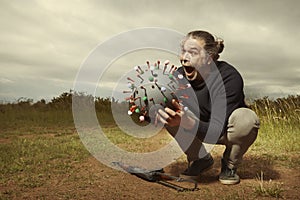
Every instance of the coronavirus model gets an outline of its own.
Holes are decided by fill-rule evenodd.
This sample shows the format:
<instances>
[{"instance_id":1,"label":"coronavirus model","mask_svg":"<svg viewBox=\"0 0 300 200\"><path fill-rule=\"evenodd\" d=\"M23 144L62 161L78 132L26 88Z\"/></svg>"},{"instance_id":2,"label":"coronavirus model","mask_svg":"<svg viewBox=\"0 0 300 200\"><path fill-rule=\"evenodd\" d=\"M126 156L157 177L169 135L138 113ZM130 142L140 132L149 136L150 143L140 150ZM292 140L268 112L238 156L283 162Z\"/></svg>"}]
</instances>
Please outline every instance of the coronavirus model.
<instances>
[{"instance_id":1,"label":"coronavirus model","mask_svg":"<svg viewBox=\"0 0 300 200\"><path fill-rule=\"evenodd\" d=\"M190 97L191 86L184 76L177 71L177 67L169 64L171 63L167 60L162 64L159 60L152 65L148 60L144 66L134 66L135 76L131 77L126 77L127 82L128 86L128 90L123 91L124 94L128 94L126 100L129 104L128 115L137 117L140 123L154 122L156 114L157 109L162 108L169 107L175 109L172 103L172 99L176 100L182 105L183 109L188 110L188 105L187 107L185 103Z\"/></svg>"}]
</instances>

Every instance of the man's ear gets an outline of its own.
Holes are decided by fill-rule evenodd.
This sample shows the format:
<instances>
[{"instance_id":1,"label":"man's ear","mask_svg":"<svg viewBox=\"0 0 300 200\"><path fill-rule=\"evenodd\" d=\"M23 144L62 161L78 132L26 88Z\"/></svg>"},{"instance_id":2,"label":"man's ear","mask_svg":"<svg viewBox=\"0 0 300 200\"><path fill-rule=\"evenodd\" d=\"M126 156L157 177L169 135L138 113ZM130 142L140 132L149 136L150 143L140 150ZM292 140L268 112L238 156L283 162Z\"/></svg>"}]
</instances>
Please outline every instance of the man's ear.
<instances>
[{"instance_id":1,"label":"man's ear","mask_svg":"<svg viewBox=\"0 0 300 200\"><path fill-rule=\"evenodd\" d=\"M206 63L209 65L213 62L213 60L211 56L209 54L207 57Z\"/></svg>"}]
</instances>

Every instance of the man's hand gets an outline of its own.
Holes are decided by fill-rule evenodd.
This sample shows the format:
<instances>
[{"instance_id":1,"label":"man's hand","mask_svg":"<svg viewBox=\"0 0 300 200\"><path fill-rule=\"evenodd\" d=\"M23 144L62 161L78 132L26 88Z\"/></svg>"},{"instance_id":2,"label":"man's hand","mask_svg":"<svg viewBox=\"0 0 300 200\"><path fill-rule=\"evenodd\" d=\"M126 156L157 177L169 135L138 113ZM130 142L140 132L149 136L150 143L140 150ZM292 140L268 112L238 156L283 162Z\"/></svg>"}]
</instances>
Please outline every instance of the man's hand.
<instances>
[{"instance_id":1,"label":"man's hand","mask_svg":"<svg viewBox=\"0 0 300 200\"><path fill-rule=\"evenodd\" d=\"M196 123L194 119L187 115L183 108L183 106L178 103L174 98L172 101L173 107L174 105L175 110L173 110L167 107L164 110L160 109L158 111L157 117L159 121L171 127L180 126L180 125L184 128L188 130L192 130L194 128L195 124Z\"/></svg>"}]
</instances>

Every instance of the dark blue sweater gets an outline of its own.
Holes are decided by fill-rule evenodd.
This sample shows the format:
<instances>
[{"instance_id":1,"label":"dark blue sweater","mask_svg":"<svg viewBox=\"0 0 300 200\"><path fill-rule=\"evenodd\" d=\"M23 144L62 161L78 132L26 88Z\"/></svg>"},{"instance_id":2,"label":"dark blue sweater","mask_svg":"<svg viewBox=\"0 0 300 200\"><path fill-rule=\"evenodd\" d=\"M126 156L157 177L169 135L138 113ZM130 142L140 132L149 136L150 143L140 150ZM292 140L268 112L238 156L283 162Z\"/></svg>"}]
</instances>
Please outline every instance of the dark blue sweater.
<instances>
[{"instance_id":1,"label":"dark blue sweater","mask_svg":"<svg viewBox=\"0 0 300 200\"><path fill-rule=\"evenodd\" d=\"M212 65L211 71L209 75L205 80L205 82L197 80L189 81L195 92L198 103L199 108L193 107L188 108L200 119L196 131L197 137L201 140L208 143L215 142L215 138L219 138L225 133L227 129L228 119L230 115L235 109L243 107L247 107L244 100L245 96L244 95L243 86L244 88L243 80L240 74L234 67L227 63L223 61L217 61L213 67ZM178 69L179 73L185 74L182 67Z\"/></svg>"}]
</instances>

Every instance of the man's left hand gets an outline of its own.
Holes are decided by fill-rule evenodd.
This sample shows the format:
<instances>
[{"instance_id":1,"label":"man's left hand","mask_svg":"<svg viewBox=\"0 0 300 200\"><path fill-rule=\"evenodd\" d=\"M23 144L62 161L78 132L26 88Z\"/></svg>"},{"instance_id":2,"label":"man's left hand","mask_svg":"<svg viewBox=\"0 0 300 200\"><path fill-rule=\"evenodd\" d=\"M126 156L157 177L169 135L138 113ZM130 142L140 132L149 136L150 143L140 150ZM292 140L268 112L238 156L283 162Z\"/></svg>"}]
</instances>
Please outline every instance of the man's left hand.
<instances>
[{"instance_id":1,"label":"man's left hand","mask_svg":"<svg viewBox=\"0 0 300 200\"><path fill-rule=\"evenodd\" d=\"M183 108L183 106L179 104L177 100L173 99L172 102L173 106L175 110L171 109L172 108L166 107L164 110L160 109L159 108L158 113L157 117L159 121L171 127L180 126L180 125L184 128L190 130L192 130L196 123L194 119L187 115Z\"/></svg>"}]
</instances>

